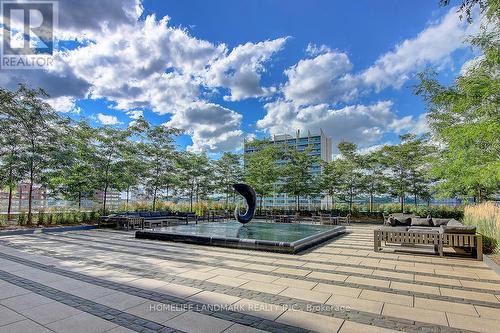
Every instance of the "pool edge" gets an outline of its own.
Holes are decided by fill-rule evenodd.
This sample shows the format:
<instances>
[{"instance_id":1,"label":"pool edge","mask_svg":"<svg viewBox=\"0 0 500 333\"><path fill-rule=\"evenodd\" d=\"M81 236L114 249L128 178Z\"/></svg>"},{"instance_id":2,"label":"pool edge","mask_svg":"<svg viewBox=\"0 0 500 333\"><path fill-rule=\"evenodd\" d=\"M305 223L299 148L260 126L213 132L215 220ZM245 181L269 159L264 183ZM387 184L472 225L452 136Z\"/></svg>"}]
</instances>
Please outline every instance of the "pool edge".
<instances>
[{"instance_id":1,"label":"pool edge","mask_svg":"<svg viewBox=\"0 0 500 333\"><path fill-rule=\"evenodd\" d=\"M328 230L293 242L283 242L263 240L242 239L227 237L207 236L191 235L169 232L161 232L149 230L140 230L135 232L135 238L140 239L144 239L179 242L192 244L212 246L244 249L291 254L295 254L332 239L346 232L345 226L335 226Z\"/></svg>"}]
</instances>

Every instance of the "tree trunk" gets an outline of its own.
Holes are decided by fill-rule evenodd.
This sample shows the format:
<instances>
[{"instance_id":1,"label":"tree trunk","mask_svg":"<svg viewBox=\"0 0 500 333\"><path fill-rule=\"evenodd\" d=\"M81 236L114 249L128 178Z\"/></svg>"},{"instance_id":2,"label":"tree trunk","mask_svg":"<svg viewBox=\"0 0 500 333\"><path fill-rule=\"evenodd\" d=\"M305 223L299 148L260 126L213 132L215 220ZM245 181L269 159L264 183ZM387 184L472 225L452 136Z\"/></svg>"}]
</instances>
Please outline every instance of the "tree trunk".
<instances>
[{"instance_id":1,"label":"tree trunk","mask_svg":"<svg viewBox=\"0 0 500 333\"><path fill-rule=\"evenodd\" d=\"M7 216L7 220L8 222L11 218L12 203L13 193L13 187L11 183L9 186L8 204Z\"/></svg>"},{"instance_id":2,"label":"tree trunk","mask_svg":"<svg viewBox=\"0 0 500 333\"><path fill-rule=\"evenodd\" d=\"M353 198L353 196L352 187L350 191L349 207L349 213L352 214Z\"/></svg>"},{"instance_id":3,"label":"tree trunk","mask_svg":"<svg viewBox=\"0 0 500 333\"><path fill-rule=\"evenodd\" d=\"M157 191L157 187L155 187L154 190L153 195L153 199L152 210L155 211L156 207L156 203Z\"/></svg>"},{"instance_id":4,"label":"tree trunk","mask_svg":"<svg viewBox=\"0 0 500 333\"><path fill-rule=\"evenodd\" d=\"M415 208L418 208L418 205L417 194L414 194L414 202Z\"/></svg>"},{"instance_id":5,"label":"tree trunk","mask_svg":"<svg viewBox=\"0 0 500 333\"><path fill-rule=\"evenodd\" d=\"M334 194L333 196L332 194L331 198L331 202L332 208L331 206L332 213L335 208Z\"/></svg>"},{"instance_id":6,"label":"tree trunk","mask_svg":"<svg viewBox=\"0 0 500 333\"><path fill-rule=\"evenodd\" d=\"M19 204L18 211L21 212L22 206L22 185L20 188L18 198L19 196Z\"/></svg>"},{"instance_id":7,"label":"tree trunk","mask_svg":"<svg viewBox=\"0 0 500 333\"><path fill-rule=\"evenodd\" d=\"M193 207L193 195L191 192L190 197L190 210L192 213Z\"/></svg>"},{"instance_id":8,"label":"tree trunk","mask_svg":"<svg viewBox=\"0 0 500 333\"><path fill-rule=\"evenodd\" d=\"M400 203L401 213L404 213L404 199L405 201L404 196L405 195L401 196L400 197Z\"/></svg>"},{"instance_id":9,"label":"tree trunk","mask_svg":"<svg viewBox=\"0 0 500 333\"><path fill-rule=\"evenodd\" d=\"M127 186L126 197L126 211L128 211L129 203L129 198L130 186Z\"/></svg>"},{"instance_id":10,"label":"tree trunk","mask_svg":"<svg viewBox=\"0 0 500 333\"><path fill-rule=\"evenodd\" d=\"M81 203L82 195L81 191L79 191L78 196L78 210L80 213L81 209Z\"/></svg>"},{"instance_id":11,"label":"tree trunk","mask_svg":"<svg viewBox=\"0 0 500 333\"><path fill-rule=\"evenodd\" d=\"M107 182L104 189L103 198L103 215L106 215L106 211L107 195L108 186Z\"/></svg>"},{"instance_id":12,"label":"tree trunk","mask_svg":"<svg viewBox=\"0 0 500 333\"><path fill-rule=\"evenodd\" d=\"M263 199L263 195L261 195L260 198L259 213L259 215L262 215Z\"/></svg>"},{"instance_id":13,"label":"tree trunk","mask_svg":"<svg viewBox=\"0 0 500 333\"><path fill-rule=\"evenodd\" d=\"M31 161L30 170L30 183L29 188L28 207L28 225L31 225L32 223L32 203L33 185L34 181L33 166L33 161Z\"/></svg>"},{"instance_id":14,"label":"tree trunk","mask_svg":"<svg viewBox=\"0 0 500 333\"><path fill-rule=\"evenodd\" d=\"M296 197L296 211L299 212L300 210L300 197L298 194Z\"/></svg>"},{"instance_id":15,"label":"tree trunk","mask_svg":"<svg viewBox=\"0 0 500 333\"><path fill-rule=\"evenodd\" d=\"M370 214L373 210L373 193L370 193L370 196L369 209Z\"/></svg>"}]
</instances>

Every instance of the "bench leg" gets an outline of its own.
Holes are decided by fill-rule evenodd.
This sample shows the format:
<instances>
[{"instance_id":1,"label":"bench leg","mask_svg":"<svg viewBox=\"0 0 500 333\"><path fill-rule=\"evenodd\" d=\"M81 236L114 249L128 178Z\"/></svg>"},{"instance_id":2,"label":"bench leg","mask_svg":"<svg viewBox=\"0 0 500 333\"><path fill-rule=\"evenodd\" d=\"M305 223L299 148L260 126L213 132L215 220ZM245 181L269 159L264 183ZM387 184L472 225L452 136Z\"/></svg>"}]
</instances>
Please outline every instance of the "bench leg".
<instances>
[{"instance_id":1,"label":"bench leg","mask_svg":"<svg viewBox=\"0 0 500 333\"><path fill-rule=\"evenodd\" d=\"M380 250L381 245L380 238L377 232L374 232L374 250L375 252L379 252Z\"/></svg>"},{"instance_id":2,"label":"bench leg","mask_svg":"<svg viewBox=\"0 0 500 333\"><path fill-rule=\"evenodd\" d=\"M476 250L477 254L477 260L483 260L483 250L482 237L481 235L477 235L477 240L476 244L477 248Z\"/></svg>"}]
</instances>

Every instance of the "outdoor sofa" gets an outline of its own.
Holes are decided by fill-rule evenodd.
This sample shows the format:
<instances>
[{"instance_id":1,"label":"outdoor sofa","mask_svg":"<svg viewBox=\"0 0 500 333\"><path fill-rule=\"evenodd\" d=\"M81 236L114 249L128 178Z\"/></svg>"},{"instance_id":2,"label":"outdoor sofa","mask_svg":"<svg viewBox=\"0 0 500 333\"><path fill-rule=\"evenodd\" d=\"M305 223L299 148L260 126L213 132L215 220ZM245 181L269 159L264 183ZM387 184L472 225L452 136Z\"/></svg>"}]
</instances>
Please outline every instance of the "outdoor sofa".
<instances>
[{"instance_id":1,"label":"outdoor sofa","mask_svg":"<svg viewBox=\"0 0 500 333\"><path fill-rule=\"evenodd\" d=\"M432 218L430 217L422 218L405 214L394 214L387 217L384 221L384 225L374 229L374 251L379 252L382 248L382 243L386 244L405 245L434 245L435 250L440 256L444 256L443 248L446 247L469 249L474 253L478 260L482 260L482 236L476 233L476 227L465 225L454 219L438 218Z\"/></svg>"},{"instance_id":2,"label":"outdoor sofa","mask_svg":"<svg viewBox=\"0 0 500 333\"><path fill-rule=\"evenodd\" d=\"M116 228L120 228L128 230L142 228L140 229L169 226L173 222L183 222L186 224L193 222L197 223L198 219L195 213L189 212L171 212L166 211L162 212L126 212L103 217L100 220L100 225L109 224L114 224Z\"/></svg>"}]
</instances>

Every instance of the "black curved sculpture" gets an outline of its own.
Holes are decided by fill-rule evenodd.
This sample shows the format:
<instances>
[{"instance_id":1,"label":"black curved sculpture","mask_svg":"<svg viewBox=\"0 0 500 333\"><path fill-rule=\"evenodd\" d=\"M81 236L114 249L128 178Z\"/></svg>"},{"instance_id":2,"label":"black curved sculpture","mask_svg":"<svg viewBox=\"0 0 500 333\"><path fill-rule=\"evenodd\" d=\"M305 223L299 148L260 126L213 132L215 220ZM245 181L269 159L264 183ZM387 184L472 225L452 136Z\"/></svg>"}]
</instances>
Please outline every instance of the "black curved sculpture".
<instances>
[{"instance_id":1,"label":"black curved sculpture","mask_svg":"<svg viewBox=\"0 0 500 333\"><path fill-rule=\"evenodd\" d=\"M251 221L254 215L256 206L256 194L253 188L246 184L242 183L237 183L233 185L234 190L244 197L246 199L247 207L245 214L241 214L238 205L235 209L235 217L240 223L245 224Z\"/></svg>"}]
</instances>

